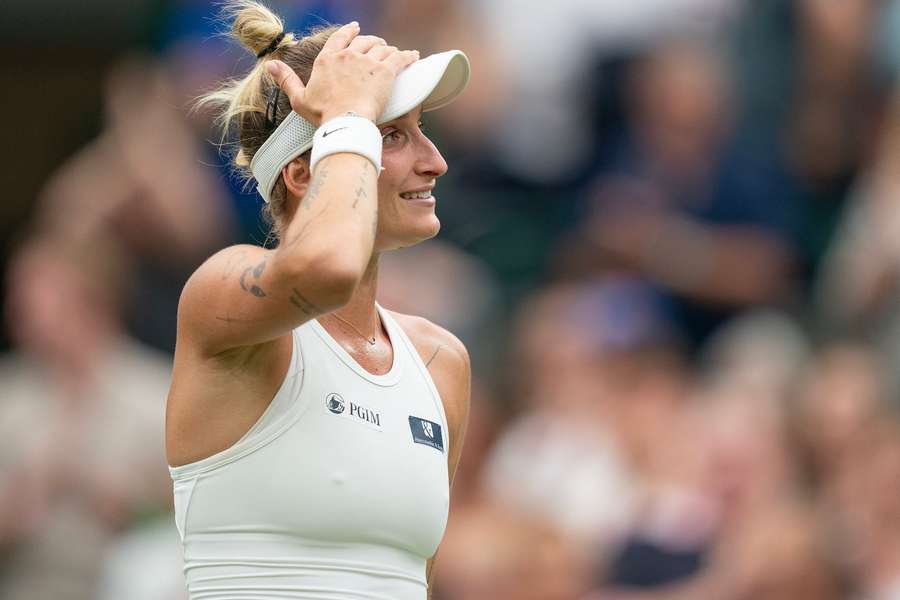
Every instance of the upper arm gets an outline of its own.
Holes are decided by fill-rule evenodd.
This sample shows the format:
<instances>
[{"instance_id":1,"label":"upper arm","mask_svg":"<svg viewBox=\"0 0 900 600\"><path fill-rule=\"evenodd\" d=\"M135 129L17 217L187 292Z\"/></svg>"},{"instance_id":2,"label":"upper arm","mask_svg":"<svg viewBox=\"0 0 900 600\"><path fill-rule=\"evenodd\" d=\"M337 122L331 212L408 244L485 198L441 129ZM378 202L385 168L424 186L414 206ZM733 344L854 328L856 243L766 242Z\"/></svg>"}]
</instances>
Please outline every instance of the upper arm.
<instances>
[{"instance_id":1,"label":"upper arm","mask_svg":"<svg viewBox=\"0 0 900 600\"><path fill-rule=\"evenodd\" d=\"M348 299L353 287L352 274L342 275L340 271L324 264L292 258L290 262L277 251L249 245L240 245L227 248L214 255L198 268L185 285L179 304L178 324L180 340L186 340L206 354L213 355L236 347L256 345L276 338L305 322L339 306Z\"/></svg>"},{"instance_id":2,"label":"upper arm","mask_svg":"<svg viewBox=\"0 0 900 600\"><path fill-rule=\"evenodd\" d=\"M455 335L425 319L414 317L407 317L412 340L429 371L442 400L448 428L449 442L448 469L451 485L455 475L462 453L469 415L471 383L471 369L469 355L465 346Z\"/></svg>"},{"instance_id":3,"label":"upper arm","mask_svg":"<svg viewBox=\"0 0 900 600\"><path fill-rule=\"evenodd\" d=\"M448 476L451 487L461 458L469 416L471 389L471 368L469 354L463 343L454 335L446 330L423 319L418 319L417 336L412 338L415 346L424 360L441 397L449 430ZM427 561L426 570L430 598L432 577L436 554Z\"/></svg>"},{"instance_id":4,"label":"upper arm","mask_svg":"<svg viewBox=\"0 0 900 600\"><path fill-rule=\"evenodd\" d=\"M431 366L438 377L447 381L442 392L442 397L451 441L448 462L450 482L452 484L461 457L468 423L471 395L471 369L468 351L459 339L451 333L444 331L443 349L433 358ZM440 356L440 352L444 352L444 356Z\"/></svg>"}]
</instances>

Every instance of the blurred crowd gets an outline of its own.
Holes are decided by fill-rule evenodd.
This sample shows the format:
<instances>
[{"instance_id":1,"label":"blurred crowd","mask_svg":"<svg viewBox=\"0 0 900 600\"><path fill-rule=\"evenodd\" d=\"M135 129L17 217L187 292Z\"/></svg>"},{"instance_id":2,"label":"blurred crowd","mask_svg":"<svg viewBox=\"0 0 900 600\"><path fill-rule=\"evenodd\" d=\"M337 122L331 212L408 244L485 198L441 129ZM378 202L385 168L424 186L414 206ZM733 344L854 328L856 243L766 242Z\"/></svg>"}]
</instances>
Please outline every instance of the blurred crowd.
<instances>
[{"instance_id":1,"label":"blurred crowd","mask_svg":"<svg viewBox=\"0 0 900 600\"><path fill-rule=\"evenodd\" d=\"M443 229L437 240L383 257L379 302L391 309L426 316L460 336L474 360L471 422L435 573L434 600L900 600L900 0L382 0L269 0L294 31L352 19L401 47L432 51L462 48L474 67L469 89L455 104L425 118L425 126L451 165L436 192ZM54 165L33 196L5 199L26 208L27 221L7 238L3 309L8 352L0 356L0 595L7 600L180 600L185 595L163 446L163 423L179 290L190 273L212 252L231 243L267 243L260 199L230 172L227 151L206 113L190 110L191 100L218 81L248 68L252 60L217 36L214 4L193 0L156 2L153 32L111 60L98 91L102 104L97 127L68 158Z\"/></svg>"}]
</instances>

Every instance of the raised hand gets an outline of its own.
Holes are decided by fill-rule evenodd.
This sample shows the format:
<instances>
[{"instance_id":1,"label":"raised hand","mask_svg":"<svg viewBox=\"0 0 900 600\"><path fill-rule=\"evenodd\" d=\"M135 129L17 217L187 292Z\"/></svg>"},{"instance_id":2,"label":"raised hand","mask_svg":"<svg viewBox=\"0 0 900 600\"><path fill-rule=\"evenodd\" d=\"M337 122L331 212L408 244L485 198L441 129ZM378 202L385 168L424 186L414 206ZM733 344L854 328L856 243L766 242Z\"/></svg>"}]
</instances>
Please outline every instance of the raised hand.
<instances>
[{"instance_id":1,"label":"raised hand","mask_svg":"<svg viewBox=\"0 0 900 600\"><path fill-rule=\"evenodd\" d=\"M293 110L317 126L331 118L349 112L355 112L374 121L383 111L389 99L395 78L405 68L417 60L419 56L418 51L401 51L375 36L359 36L359 23L353 22L340 28L330 36L315 61L309 80L305 86L294 70L280 60L267 61L266 67L268 72L289 98Z\"/></svg>"}]
</instances>

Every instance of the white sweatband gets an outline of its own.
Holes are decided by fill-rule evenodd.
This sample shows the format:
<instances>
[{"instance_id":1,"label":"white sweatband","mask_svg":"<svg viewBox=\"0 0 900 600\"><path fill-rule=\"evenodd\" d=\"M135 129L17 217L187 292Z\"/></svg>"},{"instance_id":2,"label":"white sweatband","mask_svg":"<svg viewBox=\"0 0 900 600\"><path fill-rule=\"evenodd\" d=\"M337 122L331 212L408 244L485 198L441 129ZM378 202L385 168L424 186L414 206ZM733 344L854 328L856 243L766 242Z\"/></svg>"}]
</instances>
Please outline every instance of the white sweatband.
<instances>
[{"instance_id":1,"label":"white sweatband","mask_svg":"<svg viewBox=\"0 0 900 600\"><path fill-rule=\"evenodd\" d=\"M352 153L360 155L370 160L375 167L377 175L381 170L382 139L380 131L372 121L362 116L350 114L334 118L323 124L317 129L314 135L310 163L310 172L314 173L316 165L324 158L330 155L338 153Z\"/></svg>"}]
</instances>

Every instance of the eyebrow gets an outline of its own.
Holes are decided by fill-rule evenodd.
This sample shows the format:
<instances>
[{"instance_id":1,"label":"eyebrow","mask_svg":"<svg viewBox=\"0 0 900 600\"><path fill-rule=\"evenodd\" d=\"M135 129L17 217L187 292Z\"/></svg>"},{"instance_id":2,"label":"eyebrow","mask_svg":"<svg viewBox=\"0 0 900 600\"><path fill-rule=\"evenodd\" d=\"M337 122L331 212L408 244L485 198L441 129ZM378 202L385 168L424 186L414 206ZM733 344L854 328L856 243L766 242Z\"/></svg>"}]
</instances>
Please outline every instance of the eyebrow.
<instances>
[{"instance_id":1,"label":"eyebrow","mask_svg":"<svg viewBox=\"0 0 900 600\"><path fill-rule=\"evenodd\" d=\"M397 127L401 125L405 120L399 118L377 126L381 130L386 129L392 127ZM417 125L423 121L423 113L419 113L418 118L413 122Z\"/></svg>"}]
</instances>

